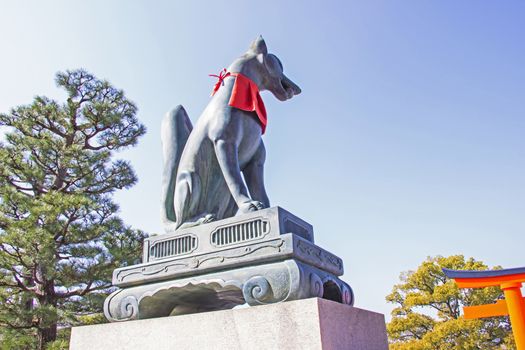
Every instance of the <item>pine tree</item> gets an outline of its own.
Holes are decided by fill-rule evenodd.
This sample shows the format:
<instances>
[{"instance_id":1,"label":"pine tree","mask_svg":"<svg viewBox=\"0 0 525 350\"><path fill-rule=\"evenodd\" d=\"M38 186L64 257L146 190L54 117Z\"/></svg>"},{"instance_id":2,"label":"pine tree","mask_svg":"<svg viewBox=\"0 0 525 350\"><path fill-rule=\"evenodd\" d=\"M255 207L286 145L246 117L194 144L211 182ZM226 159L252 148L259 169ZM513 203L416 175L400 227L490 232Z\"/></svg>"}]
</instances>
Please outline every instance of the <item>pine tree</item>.
<instances>
[{"instance_id":1,"label":"pine tree","mask_svg":"<svg viewBox=\"0 0 525 350\"><path fill-rule=\"evenodd\" d=\"M129 162L112 159L116 151L135 145L139 137L145 133L145 128L136 118L137 107L121 91L83 70L57 72L56 84L67 91L67 101L62 103L43 97L35 97L33 104L16 107L6 114L0 114L0 126L4 134L4 140L0 145L0 340L5 348L44 348L57 339L57 327L80 323L81 318L100 313L103 299L111 287L111 273L114 268L133 263L133 259L139 256L144 233L126 226L117 215L118 207L111 198L116 189L129 188L138 180Z\"/></svg>"}]
</instances>

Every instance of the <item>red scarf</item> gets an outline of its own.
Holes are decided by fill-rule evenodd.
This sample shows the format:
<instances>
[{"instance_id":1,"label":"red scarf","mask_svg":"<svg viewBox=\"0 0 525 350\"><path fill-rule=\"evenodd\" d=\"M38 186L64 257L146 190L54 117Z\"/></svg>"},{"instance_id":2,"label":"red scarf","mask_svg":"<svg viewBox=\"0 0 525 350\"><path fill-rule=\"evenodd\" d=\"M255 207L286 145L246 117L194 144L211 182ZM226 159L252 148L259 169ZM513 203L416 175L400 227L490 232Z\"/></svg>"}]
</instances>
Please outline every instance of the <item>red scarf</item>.
<instances>
[{"instance_id":1,"label":"red scarf","mask_svg":"<svg viewBox=\"0 0 525 350\"><path fill-rule=\"evenodd\" d=\"M235 76L235 80L231 97L229 101L229 106L250 112L255 112L257 115L260 123L263 135L265 132L267 121L267 116L265 107L257 86L251 79L240 73L233 73L227 72L225 68L219 75L210 75L218 78L218 81L215 85L212 93L212 97L223 83L224 79L229 76Z\"/></svg>"}]
</instances>

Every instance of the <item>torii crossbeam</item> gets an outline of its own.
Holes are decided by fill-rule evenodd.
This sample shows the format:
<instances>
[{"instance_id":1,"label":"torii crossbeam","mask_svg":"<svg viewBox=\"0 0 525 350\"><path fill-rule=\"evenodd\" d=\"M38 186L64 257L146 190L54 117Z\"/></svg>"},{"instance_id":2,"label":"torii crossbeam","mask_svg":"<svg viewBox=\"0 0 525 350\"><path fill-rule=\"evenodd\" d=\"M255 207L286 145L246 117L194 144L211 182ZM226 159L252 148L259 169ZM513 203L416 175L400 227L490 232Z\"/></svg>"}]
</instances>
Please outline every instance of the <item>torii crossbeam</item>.
<instances>
[{"instance_id":1,"label":"torii crossbeam","mask_svg":"<svg viewBox=\"0 0 525 350\"><path fill-rule=\"evenodd\" d=\"M522 282L525 282L525 267L517 268L486 271L463 271L447 269L443 268L443 271L448 278L454 279L459 288L482 288L495 286L499 286L504 292L505 300L499 300L494 304L464 307L464 318L471 319L498 316L504 316L509 315L512 328L516 344L518 350L525 350L525 301L521 293Z\"/></svg>"}]
</instances>

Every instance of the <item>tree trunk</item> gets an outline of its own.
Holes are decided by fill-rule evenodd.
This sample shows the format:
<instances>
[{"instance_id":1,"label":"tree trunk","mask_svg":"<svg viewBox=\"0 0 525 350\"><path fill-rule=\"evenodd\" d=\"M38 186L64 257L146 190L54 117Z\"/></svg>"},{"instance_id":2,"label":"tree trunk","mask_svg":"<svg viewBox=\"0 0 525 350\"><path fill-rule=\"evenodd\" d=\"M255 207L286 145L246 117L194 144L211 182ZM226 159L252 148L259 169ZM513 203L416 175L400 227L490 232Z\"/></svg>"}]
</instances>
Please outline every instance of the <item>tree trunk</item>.
<instances>
[{"instance_id":1,"label":"tree trunk","mask_svg":"<svg viewBox=\"0 0 525 350\"><path fill-rule=\"evenodd\" d=\"M37 264L36 270L37 280L43 284L37 283L40 294L38 298L39 303L39 307L56 307L57 304L55 291L54 280L46 280L46 270L41 266ZM48 314L44 311L43 317L39 319L38 336L38 350L45 350L47 343L55 341L57 336L57 328L56 317L51 316L51 320L45 318Z\"/></svg>"},{"instance_id":2,"label":"tree trunk","mask_svg":"<svg viewBox=\"0 0 525 350\"><path fill-rule=\"evenodd\" d=\"M55 340L56 340L57 334L57 324L55 323L50 326L51 327L43 328L39 328L38 331L38 349L41 350L45 350L47 343L51 342Z\"/></svg>"}]
</instances>

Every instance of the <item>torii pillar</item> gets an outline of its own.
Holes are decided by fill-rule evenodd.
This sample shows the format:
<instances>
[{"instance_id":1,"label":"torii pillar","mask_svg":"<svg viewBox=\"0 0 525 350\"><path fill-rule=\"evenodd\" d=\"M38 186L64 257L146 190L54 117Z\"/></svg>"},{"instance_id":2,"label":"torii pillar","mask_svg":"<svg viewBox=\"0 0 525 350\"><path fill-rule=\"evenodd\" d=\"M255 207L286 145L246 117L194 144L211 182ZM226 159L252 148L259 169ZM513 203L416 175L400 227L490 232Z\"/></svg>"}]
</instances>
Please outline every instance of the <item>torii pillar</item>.
<instances>
[{"instance_id":1,"label":"torii pillar","mask_svg":"<svg viewBox=\"0 0 525 350\"><path fill-rule=\"evenodd\" d=\"M498 286L504 291L505 300L499 300L494 304L464 307L464 318L471 319L498 316L504 316L509 315L517 350L525 350L525 301L521 293L522 282L525 282L525 267L519 268L485 271L466 271L452 270L443 268L443 271L448 278L454 279L459 288L483 288L487 287Z\"/></svg>"}]
</instances>

